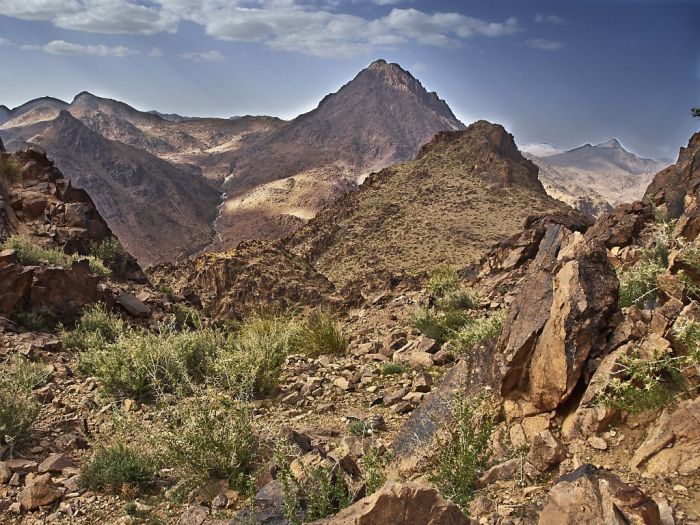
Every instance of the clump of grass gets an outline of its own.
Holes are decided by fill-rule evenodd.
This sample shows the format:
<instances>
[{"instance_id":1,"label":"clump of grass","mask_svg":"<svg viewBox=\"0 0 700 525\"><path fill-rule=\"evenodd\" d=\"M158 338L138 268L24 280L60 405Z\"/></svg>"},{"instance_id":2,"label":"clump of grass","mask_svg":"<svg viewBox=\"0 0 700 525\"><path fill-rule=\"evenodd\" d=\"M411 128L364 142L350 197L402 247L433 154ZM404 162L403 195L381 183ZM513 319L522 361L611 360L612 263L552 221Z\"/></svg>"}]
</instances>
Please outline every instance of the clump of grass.
<instances>
[{"instance_id":1,"label":"clump of grass","mask_svg":"<svg viewBox=\"0 0 700 525\"><path fill-rule=\"evenodd\" d=\"M0 159L0 172L7 182L13 184L21 180L21 168L18 163L14 160L9 158Z\"/></svg>"},{"instance_id":2,"label":"clump of grass","mask_svg":"<svg viewBox=\"0 0 700 525\"><path fill-rule=\"evenodd\" d=\"M495 418L488 399L484 394L473 400L457 399L452 402L450 423L443 425L444 434L438 437L436 457L428 479L437 487L444 496L466 510L473 495L478 477L485 469L491 457L490 439L495 425Z\"/></svg>"},{"instance_id":3,"label":"clump of grass","mask_svg":"<svg viewBox=\"0 0 700 525\"><path fill-rule=\"evenodd\" d=\"M161 293L165 294L169 297L172 297L174 294L174 290L172 286L168 284L164 283L160 283L156 285L156 290Z\"/></svg>"},{"instance_id":4,"label":"clump of grass","mask_svg":"<svg viewBox=\"0 0 700 525\"><path fill-rule=\"evenodd\" d=\"M5 363L0 370L0 443L7 444L13 444L27 433L34 423L39 415L40 407L33 394L32 390L42 384L48 375L47 371L40 367L29 363L18 357L16 357L8 363Z\"/></svg>"},{"instance_id":5,"label":"clump of grass","mask_svg":"<svg viewBox=\"0 0 700 525\"><path fill-rule=\"evenodd\" d=\"M121 317L107 310L103 303L96 303L85 307L75 330L70 332L62 329L62 340L67 347L83 351L102 349L108 344L113 343L126 331L127 327Z\"/></svg>"},{"instance_id":6,"label":"clump of grass","mask_svg":"<svg viewBox=\"0 0 700 525\"><path fill-rule=\"evenodd\" d=\"M114 493L128 492L145 488L152 484L156 478L157 466L151 455L134 445L130 445L120 440L105 446L98 448L93 455L81 468L80 480L83 487L90 490L101 490Z\"/></svg>"},{"instance_id":7,"label":"clump of grass","mask_svg":"<svg viewBox=\"0 0 700 525\"><path fill-rule=\"evenodd\" d=\"M99 243L91 243L89 250L90 255L101 261L109 270L122 274L126 272L131 256L116 237L110 237Z\"/></svg>"},{"instance_id":8,"label":"clump of grass","mask_svg":"<svg viewBox=\"0 0 700 525\"><path fill-rule=\"evenodd\" d=\"M457 289L460 285L460 280L456 268L452 266L441 266L434 271L430 276L427 285L428 289L433 297L440 298Z\"/></svg>"},{"instance_id":9,"label":"clump of grass","mask_svg":"<svg viewBox=\"0 0 700 525\"><path fill-rule=\"evenodd\" d=\"M18 236L12 236L2 243L2 249L15 249L19 262L24 265L37 265L43 262L56 266L69 267L73 262L84 259L87 259L91 271L101 277L105 277L111 274L111 270L104 265L102 260L94 256L81 256L77 254L68 255L58 248L46 248L36 244L26 237Z\"/></svg>"},{"instance_id":10,"label":"clump of grass","mask_svg":"<svg viewBox=\"0 0 700 525\"><path fill-rule=\"evenodd\" d=\"M179 485L184 488L191 488L209 479L227 479L235 489L245 493L251 489L250 482L257 456L259 445L254 431L252 413L246 404L235 400L227 399L214 392L205 393L179 403L177 407L166 416L166 427L159 443L161 461L174 469L180 480Z\"/></svg>"},{"instance_id":11,"label":"clump of grass","mask_svg":"<svg viewBox=\"0 0 700 525\"><path fill-rule=\"evenodd\" d=\"M444 312L438 310L434 308L418 308L411 316L409 320L412 326L417 329L426 336L439 342L445 342L451 334L467 324L470 318L468 313L460 310L452 310Z\"/></svg>"},{"instance_id":12,"label":"clump of grass","mask_svg":"<svg viewBox=\"0 0 700 525\"><path fill-rule=\"evenodd\" d=\"M392 375L396 375L404 373L410 368L406 364L400 363L388 362L383 364L382 364L380 372L382 376Z\"/></svg>"},{"instance_id":13,"label":"clump of grass","mask_svg":"<svg viewBox=\"0 0 700 525\"><path fill-rule=\"evenodd\" d=\"M349 341L338 322L329 314L322 312L315 312L305 321L293 330L292 336L290 341L291 347L294 351L314 357L327 354L343 354L347 349Z\"/></svg>"},{"instance_id":14,"label":"clump of grass","mask_svg":"<svg viewBox=\"0 0 700 525\"><path fill-rule=\"evenodd\" d=\"M477 293L471 289L464 286L460 285L454 289L450 290L442 296L436 301L436 307L441 310L445 311L462 310L471 310L476 308L479 303L479 297Z\"/></svg>"},{"instance_id":15,"label":"clump of grass","mask_svg":"<svg viewBox=\"0 0 700 525\"><path fill-rule=\"evenodd\" d=\"M173 313L176 325L182 328L199 329L203 327L203 322L198 310L191 306L181 303L177 303L173 305Z\"/></svg>"},{"instance_id":16,"label":"clump of grass","mask_svg":"<svg viewBox=\"0 0 700 525\"><path fill-rule=\"evenodd\" d=\"M464 353L468 352L478 343L491 340L496 338L500 335L506 311L500 310L484 317L470 318L469 322L454 332L450 339L454 344L456 352L460 353Z\"/></svg>"}]
</instances>

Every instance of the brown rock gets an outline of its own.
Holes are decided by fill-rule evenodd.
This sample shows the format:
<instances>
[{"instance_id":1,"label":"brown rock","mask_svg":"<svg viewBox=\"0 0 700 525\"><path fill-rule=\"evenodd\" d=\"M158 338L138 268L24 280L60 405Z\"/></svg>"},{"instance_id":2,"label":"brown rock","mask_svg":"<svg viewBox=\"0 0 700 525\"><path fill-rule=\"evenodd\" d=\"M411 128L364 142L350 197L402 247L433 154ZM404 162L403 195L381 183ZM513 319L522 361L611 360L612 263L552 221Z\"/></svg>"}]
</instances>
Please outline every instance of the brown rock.
<instances>
[{"instance_id":1,"label":"brown rock","mask_svg":"<svg viewBox=\"0 0 700 525\"><path fill-rule=\"evenodd\" d=\"M612 524L662 525L658 507L656 503L639 490L622 482L617 476L586 464L559 479L549 492L548 499L539 517L538 525L589 525Z\"/></svg>"},{"instance_id":2,"label":"brown rock","mask_svg":"<svg viewBox=\"0 0 700 525\"><path fill-rule=\"evenodd\" d=\"M48 472L59 473L66 468L73 467L74 463L67 455L55 453L52 454L38 466L38 472L43 473Z\"/></svg>"},{"instance_id":3,"label":"brown rock","mask_svg":"<svg viewBox=\"0 0 700 525\"><path fill-rule=\"evenodd\" d=\"M435 489L415 483L389 483L376 493L359 501L330 518L316 521L309 525L469 525L470 520L464 516L457 506L444 500Z\"/></svg>"},{"instance_id":4,"label":"brown rock","mask_svg":"<svg viewBox=\"0 0 700 525\"><path fill-rule=\"evenodd\" d=\"M61 491L49 480L37 481L26 487L19 495L18 499L23 509L30 511L34 510L42 506L49 505L61 498Z\"/></svg>"},{"instance_id":5,"label":"brown rock","mask_svg":"<svg viewBox=\"0 0 700 525\"><path fill-rule=\"evenodd\" d=\"M560 440L548 430L544 430L533 437L531 447L527 457L528 461L540 472L546 472L555 467L566 458L566 448Z\"/></svg>"},{"instance_id":6,"label":"brown rock","mask_svg":"<svg viewBox=\"0 0 700 525\"><path fill-rule=\"evenodd\" d=\"M7 314L17 308L21 308L27 303L31 288L34 269L24 267L16 263L16 255L14 250L5 250L0 253L0 313Z\"/></svg>"},{"instance_id":7,"label":"brown rock","mask_svg":"<svg viewBox=\"0 0 700 525\"><path fill-rule=\"evenodd\" d=\"M31 288L30 299L31 305L34 309L58 318L69 317L78 312L87 304L95 302L100 298L97 288L99 279L90 271L88 260L81 260L73 263L70 268L48 267L39 269L35 273L34 283Z\"/></svg>"},{"instance_id":8,"label":"brown rock","mask_svg":"<svg viewBox=\"0 0 700 525\"><path fill-rule=\"evenodd\" d=\"M135 317L147 317L150 313L150 308L132 294L126 293L122 293L117 297L116 301L126 312Z\"/></svg>"}]
</instances>

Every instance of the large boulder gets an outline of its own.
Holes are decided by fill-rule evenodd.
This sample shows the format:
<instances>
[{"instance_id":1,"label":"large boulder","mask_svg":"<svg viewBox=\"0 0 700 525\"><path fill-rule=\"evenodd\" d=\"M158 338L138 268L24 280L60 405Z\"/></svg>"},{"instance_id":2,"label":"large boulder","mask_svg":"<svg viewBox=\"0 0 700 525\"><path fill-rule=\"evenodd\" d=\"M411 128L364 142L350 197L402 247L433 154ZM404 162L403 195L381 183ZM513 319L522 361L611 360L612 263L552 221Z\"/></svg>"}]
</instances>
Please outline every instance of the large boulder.
<instances>
[{"instance_id":1,"label":"large boulder","mask_svg":"<svg viewBox=\"0 0 700 525\"><path fill-rule=\"evenodd\" d=\"M36 270L34 282L31 289L30 298L32 309L59 319L73 316L87 304L95 302L101 298L97 286L100 279L90 271L88 260L83 259L74 262L70 268L54 267L42 267Z\"/></svg>"},{"instance_id":2,"label":"large boulder","mask_svg":"<svg viewBox=\"0 0 700 525\"><path fill-rule=\"evenodd\" d=\"M14 250L5 250L0 253L0 314L7 314L17 308L23 307L28 300L31 287L34 269L30 267L25 267L16 263L17 259L16 254Z\"/></svg>"},{"instance_id":3,"label":"large boulder","mask_svg":"<svg viewBox=\"0 0 700 525\"><path fill-rule=\"evenodd\" d=\"M539 516L538 525L662 525L658 505L639 490L623 482L615 475L598 469L587 463L574 471L558 479L550 491L544 507Z\"/></svg>"},{"instance_id":4,"label":"large boulder","mask_svg":"<svg viewBox=\"0 0 700 525\"><path fill-rule=\"evenodd\" d=\"M445 501L435 489L416 483L389 483L376 493L361 500L332 517L314 522L310 525L464 525L469 525L470 521L455 504Z\"/></svg>"},{"instance_id":5,"label":"large boulder","mask_svg":"<svg viewBox=\"0 0 700 525\"><path fill-rule=\"evenodd\" d=\"M553 225L548 228L535 261L531 265L518 295L511 307L498 344L498 350L502 357L502 379L500 391L502 396L524 401L532 412L542 412L556 408L569 397L580 378L585 363L592 351L603 347L612 315L616 310L619 283L607 256L606 248L602 243L587 239L579 233L571 232L560 225Z\"/></svg>"}]
</instances>

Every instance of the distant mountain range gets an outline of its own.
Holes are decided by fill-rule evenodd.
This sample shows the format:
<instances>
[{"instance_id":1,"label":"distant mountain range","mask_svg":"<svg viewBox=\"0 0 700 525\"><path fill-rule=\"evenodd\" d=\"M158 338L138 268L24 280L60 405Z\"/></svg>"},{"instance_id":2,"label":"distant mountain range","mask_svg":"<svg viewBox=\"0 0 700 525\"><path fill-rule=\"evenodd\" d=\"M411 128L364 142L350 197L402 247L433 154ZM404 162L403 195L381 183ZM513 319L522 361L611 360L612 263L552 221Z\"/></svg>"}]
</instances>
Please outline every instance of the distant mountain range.
<instances>
[{"instance_id":1,"label":"distant mountain range","mask_svg":"<svg viewBox=\"0 0 700 525\"><path fill-rule=\"evenodd\" d=\"M654 174L664 168L667 164L660 161L640 157L626 150L617 139L612 139L597 145L586 144L568 151L562 151L548 144L536 144L521 146L526 156L535 162L540 168L540 178L551 195L592 216L596 216L620 203L637 200L642 197Z\"/></svg>"}]
</instances>

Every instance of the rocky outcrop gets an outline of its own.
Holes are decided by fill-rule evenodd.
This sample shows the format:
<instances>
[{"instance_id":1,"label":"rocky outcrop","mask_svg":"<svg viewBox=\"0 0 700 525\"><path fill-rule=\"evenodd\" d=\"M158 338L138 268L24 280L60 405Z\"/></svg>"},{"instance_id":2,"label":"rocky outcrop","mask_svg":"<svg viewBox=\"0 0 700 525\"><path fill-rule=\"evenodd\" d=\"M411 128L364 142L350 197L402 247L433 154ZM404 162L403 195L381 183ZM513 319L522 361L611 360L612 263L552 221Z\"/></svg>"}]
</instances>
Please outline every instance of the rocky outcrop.
<instances>
[{"instance_id":1,"label":"rocky outcrop","mask_svg":"<svg viewBox=\"0 0 700 525\"><path fill-rule=\"evenodd\" d=\"M205 254L176 266L162 265L150 269L149 273L155 282L167 282L179 293L187 297L196 297L211 316L219 318L240 318L246 311L261 307L285 310L295 307L328 307L339 302L334 296L335 289L331 283L302 259L286 251L278 241L247 241L236 249L221 253Z\"/></svg>"},{"instance_id":2,"label":"rocky outcrop","mask_svg":"<svg viewBox=\"0 0 700 525\"><path fill-rule=\"evenodd\" d=\"M314 525L468 525L472 522L461 512L457 506L444 500L435 489L415 483L390 483L372 495L359 501L330 518L313 522Z\"/></svg>"},{"instance_id":3,"label":"rocky outcrop","mask_svg":"<svg viewBox=\"0 0 700 525\"><path fill-rule=\"evenodd\" d=\"M662 525L659 509L656 503L636 488L626 484L614 475L589 465L584 465L573 472L558 479L549 493L547 501L539 516L538 525L596 525L600 524L621 525L625 524L648 525Z\"/></svg>"}]
</instances>

